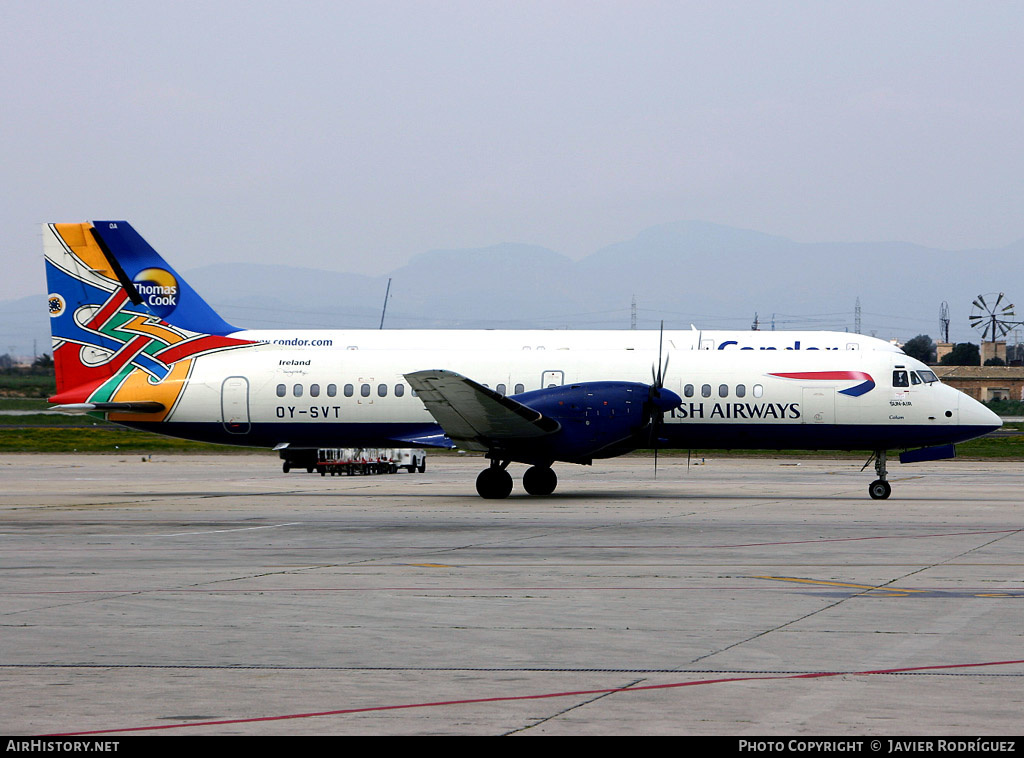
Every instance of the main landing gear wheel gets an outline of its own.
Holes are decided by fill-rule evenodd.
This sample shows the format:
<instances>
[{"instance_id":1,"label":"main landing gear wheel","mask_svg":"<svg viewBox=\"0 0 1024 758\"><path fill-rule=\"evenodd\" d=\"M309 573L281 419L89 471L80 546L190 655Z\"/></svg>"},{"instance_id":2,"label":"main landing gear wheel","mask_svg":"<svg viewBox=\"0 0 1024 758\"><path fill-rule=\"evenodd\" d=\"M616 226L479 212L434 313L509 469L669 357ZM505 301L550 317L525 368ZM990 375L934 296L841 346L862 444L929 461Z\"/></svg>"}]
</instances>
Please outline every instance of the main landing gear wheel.
<instances>
[{"instance_id":1,"label":"main landing gear wheel","mask_svg":"<svg viewBox=\"0 0 1024 758\"><path fill-rule=\"evenodd\" d=\"M476 481L476 488L480 496L486 499L503 499L508 497L513 487L512 477L505 469L498 466L493 466L480 472Z\"/></svg>"},{"instance_id":2,"label":"main landing gear wheel","mask_svg":"<svg viewBox=\"0 0 1024 758\"><path fill-rule=\"evenodd\" d=\"M869 494L872 499L887 499L891 493L891 485L885 480L878 479L870 484L869 489Z\"/></svg>"},{"instance_id":3,"label":"main landing gear wheel","mask_svg":"<svg viewBox=\"0 0 1024 758\"><path fill-rule=\"evenodd\" d=\"M557 476L550 466L533 466L526 471L523 477L523 487L530 495L539 496L546 496L552 494L557 485Z\"/></svg>"}]
</instances>

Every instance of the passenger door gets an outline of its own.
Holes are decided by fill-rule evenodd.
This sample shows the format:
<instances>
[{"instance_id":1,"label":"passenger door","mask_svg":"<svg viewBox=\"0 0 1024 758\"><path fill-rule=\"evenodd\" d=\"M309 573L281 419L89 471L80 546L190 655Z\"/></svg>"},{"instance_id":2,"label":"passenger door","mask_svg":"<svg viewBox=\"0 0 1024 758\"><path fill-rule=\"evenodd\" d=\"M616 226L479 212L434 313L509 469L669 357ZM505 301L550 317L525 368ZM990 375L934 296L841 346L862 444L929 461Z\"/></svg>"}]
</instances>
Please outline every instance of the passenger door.
<instances>
[{"instance_id":1,"label":"passenger door","mask_svg":"<svg viewBox=\"0 0 1024 758\"><path fill-rule=\"evenodd\" d=\"M245 434L249 432L251 427L249 413L249 383L245 377L233 376L225 379L222 384L221 408L223 425L226 431L233 434Z\"/></svg>"},{"instance_id":2,"label":"passenger door","mask_svg":"<svg viewBox=\"0 0 1024 758\"><path fill-rule=\"evenodd\" d=\"M802 397L802 410L801 419L803 424L835 424L835 396L836 392L834 387L804 387Z\"/></svg>"}]
</instances>

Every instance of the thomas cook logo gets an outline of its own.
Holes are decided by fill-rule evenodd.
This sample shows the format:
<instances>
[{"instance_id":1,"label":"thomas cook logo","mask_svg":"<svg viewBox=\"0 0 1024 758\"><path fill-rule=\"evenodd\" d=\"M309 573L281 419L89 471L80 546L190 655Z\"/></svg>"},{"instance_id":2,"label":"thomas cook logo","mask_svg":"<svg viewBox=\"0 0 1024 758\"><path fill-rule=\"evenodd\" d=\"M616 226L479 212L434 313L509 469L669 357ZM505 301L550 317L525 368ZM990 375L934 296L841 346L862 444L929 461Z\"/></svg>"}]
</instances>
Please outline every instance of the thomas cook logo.
<instances>
[{"instance_id":1,"label":"thomas cook logo","mask_svg":"<svg viewBox=\"0 0 1024 758\"><path fill-rule=\"evenodd\" d=\"M180 292L178 282L170 272L160 268L148 268L139 272L134 278L133 283L143 300L145 305L156 315L162 318L168 316L177 306Z\"/></svg>"}]
</instances>

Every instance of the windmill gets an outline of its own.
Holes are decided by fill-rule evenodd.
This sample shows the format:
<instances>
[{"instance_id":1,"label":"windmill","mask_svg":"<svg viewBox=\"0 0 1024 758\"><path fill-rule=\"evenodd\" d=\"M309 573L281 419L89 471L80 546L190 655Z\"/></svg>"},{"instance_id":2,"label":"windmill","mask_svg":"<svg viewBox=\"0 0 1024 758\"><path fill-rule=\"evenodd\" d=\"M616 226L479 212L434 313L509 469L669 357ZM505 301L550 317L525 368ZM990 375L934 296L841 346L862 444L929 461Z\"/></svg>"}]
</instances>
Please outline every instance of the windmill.
<instances>
[{"instance_id":1,"label":"windmill","mask_svg":"<svg viewBox=\"0 0 1024 758\"><path fill-rule=\"evenodd\" d=\"M1005 294L1000 292L980 295L973 301L970 319L970 325L981 333L983 341L988 340L991 344L990 355L996 358L997 354L995 343L1009 332L1014 327L1020 325L1024 322L1015 320L1014 305L1005 300Z\"/></svg>"}]
</instances>

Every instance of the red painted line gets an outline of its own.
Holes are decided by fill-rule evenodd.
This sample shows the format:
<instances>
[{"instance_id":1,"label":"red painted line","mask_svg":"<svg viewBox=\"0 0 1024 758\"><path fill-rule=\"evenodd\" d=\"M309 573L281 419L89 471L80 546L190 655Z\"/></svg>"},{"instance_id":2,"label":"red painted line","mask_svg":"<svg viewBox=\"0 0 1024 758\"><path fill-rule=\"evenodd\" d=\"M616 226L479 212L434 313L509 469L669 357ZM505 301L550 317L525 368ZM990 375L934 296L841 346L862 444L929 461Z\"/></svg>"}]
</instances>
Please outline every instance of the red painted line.
<instances>
[{"instance_id":1,"label":"red painted line","mask_svg":"<svg viewBox=\"0 0 1024 758\"><path fill-rule=\"evenodd\" d=\"M911 672L1024 664L1024 659L977 663L951 664L857 671L812 672L804 674L751 676L698 680L635 687L569 691L516 696L506 696L368 707L271 716L186 723L60 733L44 736L80 736L96 734L167 730L180 728L266 722L309 718L326 716L411 709L560 698L636 692L735 682L825 678L838 676L907 673Z\"/></svg>"},{"instance_id":2,"label":"red painted line","mask_svg":"<svg viewBox=\"0 0 1024 758\"><path fill-rule=\"evenodd\" d=\"M816 371L814 372L776 373L769 374L772 376L791 379L810 380L853 380L855 379L873 381L872 377L868 374L864 372L854 371Z\"/></svg>"}]
</instances>

